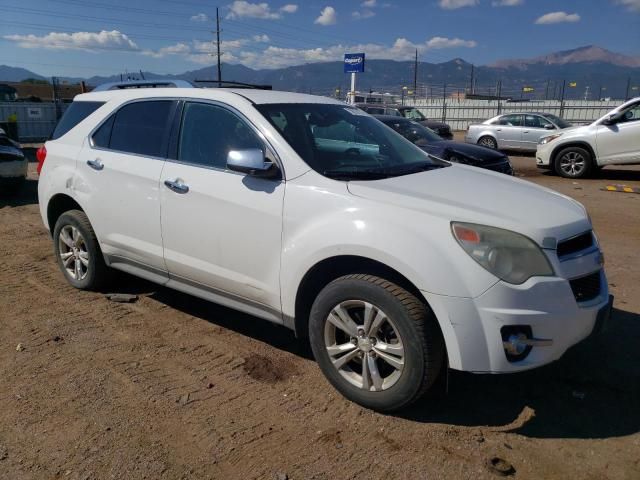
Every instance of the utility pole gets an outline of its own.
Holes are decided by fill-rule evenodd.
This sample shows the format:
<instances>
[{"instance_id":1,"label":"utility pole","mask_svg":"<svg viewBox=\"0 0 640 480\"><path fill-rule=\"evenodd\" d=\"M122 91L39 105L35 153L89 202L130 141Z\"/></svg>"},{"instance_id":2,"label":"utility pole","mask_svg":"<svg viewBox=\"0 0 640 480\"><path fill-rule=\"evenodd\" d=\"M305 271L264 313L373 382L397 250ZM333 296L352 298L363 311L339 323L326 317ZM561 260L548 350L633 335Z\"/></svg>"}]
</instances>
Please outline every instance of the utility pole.
<instances>
[{"instance_id":1,"label":"utility pole","mask_svg":"<svg viewBox=\"0 0 640 480\"><path fill-rule=\"evenodd\" d=\"M626 90L625 100L627 100L630 98L631 82L631 78L629 77L628 76Z\"/></svg>"},{"instance_id":2,"label":"utility pole","mask_svg":"<svg viewBox=\"0 0 640 480\"><path fill-rule=\"evenodd\" d=\"M417 94L417 85L418 65L418 50L417 47L415 51L414 72L414 80L413 85L414 99L416 98Z\"/></svg>"},{"instance_id":3,"label":"utility pole","mask_svg":"<svg viewBox=\"0 0 640 480\"><path fill-rule=\"evenodd\" d=\"M216 7L216 36L217 42L216 40L217 46L217 74L218 86L220 89L222 80L221 71L221 52L220 47L221 49L220 36L221 31L220 28L219 13L219 9L220 8Z\"/></svg>"},{"instance_id":4,"label":"utility pole","mask_svg":"<svg viewBox=\"0 0 640 480\"><path fill-rule=\"evenodd\" d=\"M563 80L563 82L561 92L560 111L560 115L559 115L562 119L564 112L564 102L565 96L566 80Z\"/></svg>"},{"instance_id":5,"label":"utility pole","mask_svg":"<svg viewBox=\"0 0 640 480\"><path fill-rule=\"evenodd\" d=\"M549 90L550 80L548 79L546 83L545 94L545 100L549 99L548 98L548 94Z\"/></svg>"},{"instance_id":6,"label":"utility pole","mask_svg":"<svg viewBox=\"0 0 640 480\"><path fill-rule=\"evenodd\" d=\"M475 74L474 68L475 70L474 64L471 65L470 85L469 92L470 94L474 94L474 72Z\"/></svg>"}]
</instances>

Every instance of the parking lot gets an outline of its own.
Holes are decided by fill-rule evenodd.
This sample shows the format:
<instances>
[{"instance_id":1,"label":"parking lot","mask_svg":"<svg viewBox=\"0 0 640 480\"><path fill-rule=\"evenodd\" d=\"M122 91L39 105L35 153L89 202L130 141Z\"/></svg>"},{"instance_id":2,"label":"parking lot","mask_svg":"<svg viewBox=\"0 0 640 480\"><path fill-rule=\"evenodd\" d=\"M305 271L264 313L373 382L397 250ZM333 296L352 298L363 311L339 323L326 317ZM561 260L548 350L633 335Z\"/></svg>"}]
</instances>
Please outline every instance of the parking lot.
<instances>
[{"instance_id":1,"label":"parking lot","mask_svg":"<svg viewBox=\"0 0 640 480\"><path fill-rule=\"evenodd\" d=\"M447 381L448 393L436 395L397 415L380 415L349 402L331 388L311 358L310 350L287 329L121 274L111 291L139 295L135 303L114 303L100 294L74 290L64 279L55 262L50 239L41 222L37 202L35 164L30 164L30 178L20 195L0 199L0 478L72 479L107 478L249 478L332 479L387 478L391 479L496 478L490 463L497 458L512 466L514 478L640 479L640 272L637 249L640 244L640 194L602 191L606 185L624 184L640 188L640 167L607 167L599 178L571 181L536 170L534 156L511 156L518 176L570 196L586 205L605 254L608 279L616 301L610 329L602 336L576 346L557 363L529 373L505 376L479 376L452 372Z\"/></svg>"}]
</instances>

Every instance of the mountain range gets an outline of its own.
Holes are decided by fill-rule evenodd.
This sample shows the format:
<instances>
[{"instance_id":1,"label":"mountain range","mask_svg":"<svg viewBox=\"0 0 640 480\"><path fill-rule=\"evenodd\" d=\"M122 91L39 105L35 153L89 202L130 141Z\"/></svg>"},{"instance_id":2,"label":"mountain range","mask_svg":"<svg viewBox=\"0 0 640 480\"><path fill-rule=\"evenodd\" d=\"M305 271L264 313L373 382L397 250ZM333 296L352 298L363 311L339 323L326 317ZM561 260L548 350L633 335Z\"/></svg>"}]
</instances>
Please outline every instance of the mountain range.
<instances>
[{"instance_id":1,"label":"mountain range","mask_svg":"<svg viewBox=\"0 0 640 480\"><path fill-rule=\"evenodd\" d=\"M470 88L473 69L474 86L477 93L493 93L499 80L502 84L502 94L507 95L519 95L523 86L532 86L537 97L559 92L562 82L577 82L576 87L567 90L566 98L582 98L588 85L592 96L602 93L615 98L623 98L628 93L636 96L640 87L640 58L612 52L597 46L588 46L570 50L557 52L529 59L500 60L491 65L474 67L463 59L458 58L442 63L418 62L418 84L429 86L439 94L443 93L443 85L447 83L447 92ZM339 61L307 64L277 69L255 70L239 64L223 64L223 79L251 83L272 85L274 89L329 94L340 88L345 92L348 88L348 75L343 73L343 63ZM410 61L376 60L367 60L365 73L358 76L358 90L399 91L400 87L414 85L414 63ZM204 80L216 78L216 67L212 66L175 75L163 75L151 72L143 72L145 79L170 78L189 80ZM20 81L28 78L47 79L26 69L0 65L0 81ZM61 78L73 84L83 79L90 85L120 80L120 74L109 76L95 76L88 78Z\"/></svg>"}]
</instances>

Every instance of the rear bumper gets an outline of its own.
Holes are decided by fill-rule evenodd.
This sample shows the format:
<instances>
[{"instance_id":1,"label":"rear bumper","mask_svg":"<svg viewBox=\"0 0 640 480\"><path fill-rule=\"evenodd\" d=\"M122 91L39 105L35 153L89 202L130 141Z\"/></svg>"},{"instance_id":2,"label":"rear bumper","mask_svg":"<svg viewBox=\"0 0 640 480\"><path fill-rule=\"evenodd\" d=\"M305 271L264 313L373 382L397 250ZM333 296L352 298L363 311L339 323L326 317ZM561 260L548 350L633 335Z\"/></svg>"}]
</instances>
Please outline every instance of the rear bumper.
<instances>
[{"instance_id":1,"label":"rear bumper","mask_svg":"<svg viewBox=\"0 0 640 480\"><path fill-rule=\"evenodd\" d=\"M7 181L9 182L26 178L28 169L28 162L26 158L21 160L8 161L4 161L0 162L0 181Z\"/></svg>"},{"instance_id":2,"label":"rear bumper","mask_svg":"<svg viewBox=\"0 0 640 480\"><path fill-rule=\"evenodd\" d=\"M539 277L530 279L522 285L513 285L500 281L479 297L473 298L448 297L423 292L441 325L447 347L450 367L454 369L479 373L507 373L527 370L541 366L557 360L572 346L585 339L607 322L611 307L605 271L600 269L600 291L597 297L587 302L577 303L568 280L557 277ZM532 338L552 340L552 344L547 346L534 346L524 358L514 361L508 358L503 343L502 327L531 328Z\"/></svg>"}]
</instances>

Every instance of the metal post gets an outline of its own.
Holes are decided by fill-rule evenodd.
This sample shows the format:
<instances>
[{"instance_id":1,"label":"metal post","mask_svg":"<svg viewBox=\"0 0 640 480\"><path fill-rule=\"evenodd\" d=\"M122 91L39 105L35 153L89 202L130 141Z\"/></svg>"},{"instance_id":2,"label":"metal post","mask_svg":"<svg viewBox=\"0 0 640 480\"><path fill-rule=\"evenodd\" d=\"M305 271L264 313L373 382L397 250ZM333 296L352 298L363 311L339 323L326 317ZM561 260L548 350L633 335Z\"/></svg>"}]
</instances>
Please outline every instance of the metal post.
<instances>
[{"instance_id":1,"label":"metal post","mask_svg":"<svg viewBox=\"0 0 640 480\"><path fill-rule=\"evenodd\" d=\"M442 117L442 121L445 122L446 122L446 93L447 85L446 82L443 86L443 98Z\"/></svg>"},{"instance_id":2,"label":"metal post","mask_svg":"<svg viewBox=\"0 0 640 480\"><path fill-rule=\"evenodd\" d=\"M562 88L561 92L560 109L560 117L563 118L564 110L565 89L566 85L566 80L563 80Z\"/></svg>"},{"instance_id":3,"label":"metal post","mask_svg":"<svg viewBox=\"0 0 640 480\"><path fill-rule=\"evenodd\" d=\"M418 63L418 49L416 48L415 52L414 73L414 80L413 85L414 97L417 93L417 83Z\"/></svg>"},{"instance_id":4,"label":"metal post","mask_svg":"<svg viewBox=\"0 0 640 480\"><path fill-rule=\"evenodd\" d=\"M502 86L502 82L501 78L498 82L498 88L497 86L498 93L497 91L498 101L498 109L497 114L500 115L501 113L501 94Z\"/></svg>"},{"instance_id":5,"label":"metal post","mask_svg":"<svg viewBox=\"0 0 640 480\"><path fill-rule=\"evenodd\" d=\"M220 45L221 47L220 38L220 29L219 14L219 10L216 6L216 26L217 48L217 71L218 87L221 87L222 78L221 75L221 56Z\"/></svg>"},{"instance_id":6,"label":"metal post","mask_svg":"<svg viewBox=\"0 0 640 480\"><path fill-rule=\"evenodd\" d=\"M625 100L628 100L630 97L631 83L631 79L632 78L628 77L627 82L626 92L625 96Z\"/></svg>"},{"instance_id":7,"label":"metal post","mask_svg":"<svg viewBox=\"0 0 640 480\"><path fill-rule=\"evenodd\" d=\"M351 79L350 100L350 104L355 104L356 80L356 73L352 71L351 75Z\"/></svg>"}]
</instances>

